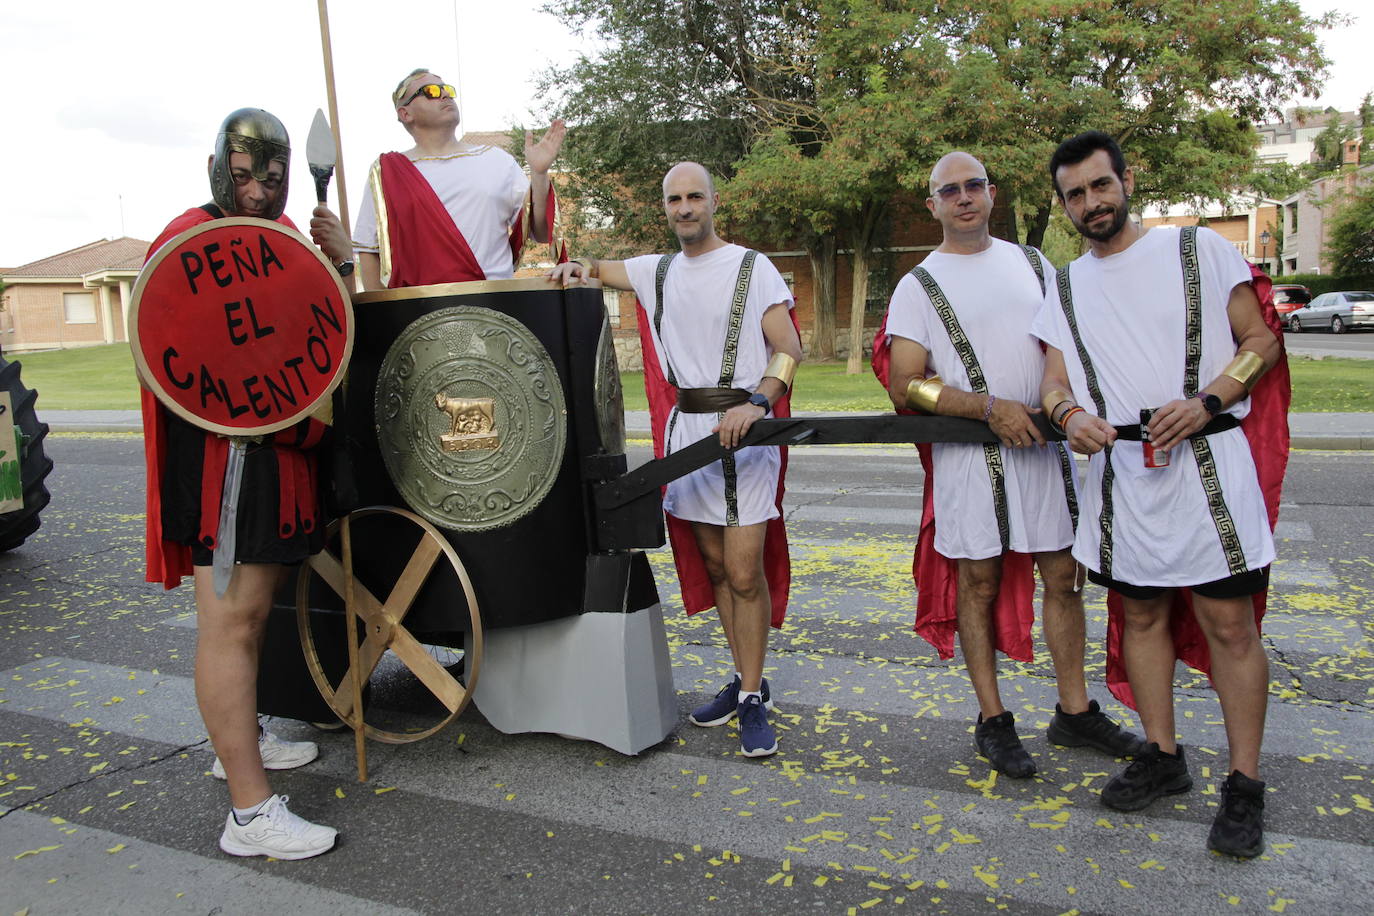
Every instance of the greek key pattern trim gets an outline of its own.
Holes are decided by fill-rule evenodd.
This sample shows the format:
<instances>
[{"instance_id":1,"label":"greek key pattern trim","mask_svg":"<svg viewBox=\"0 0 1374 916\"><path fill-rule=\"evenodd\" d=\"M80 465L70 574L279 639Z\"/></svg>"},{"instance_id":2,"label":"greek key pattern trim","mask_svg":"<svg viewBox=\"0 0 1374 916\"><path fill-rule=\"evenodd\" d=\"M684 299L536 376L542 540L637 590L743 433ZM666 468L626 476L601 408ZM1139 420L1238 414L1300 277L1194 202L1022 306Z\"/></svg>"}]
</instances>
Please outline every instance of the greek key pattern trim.
<instances>
[{"instance_id":1,"label":"greek key pattern trim","mask_svg":"<svg viewBox=\"0 0 1374 916\"><path fill-rule=\"evenodd\" d=\"M726 509L726 526L735 527L739 525L736 459L732 454L721 458L724 483L724 494Z\"/></svg>"},{"instance_id":2,"label":"greek key pattern trim","mask_svg":"<svg viewBox=\"0 0 1374 916\"><path fill-rule=\"evenodd\" d=\"M667 273L673 259L677 256L677 252L661 256L657 264L655 280L655 298L654 329L659 345L663 350L664 363L667 368L667 380L674 388L678 387L667 346L662 336L661 327L664 308L664 289Z\"/></svg>"},{"instance_id":3,"label":"greek key pattern trim","mask_svg":"<svg viewBox=\"0 0 1374 916\"><path fill-rule=\"evenodd\" d=\"M1029 262L1036 276L1040 286L1042 298L1046 291L1046 280L1043 265L1035 248L1028 245L1019 245L1019 247Z\"/></svg>"},{"instance_id":4,"label":"greek key pattern trim","mask_svg":"<svg viewBox=\"0 0 1374 916\"><path fill-rule=\"evenodd\" d=\"M753 250L747 250L742 258L731 303L730 317L725 340L720 374L718 387L732 387L737 360L738 346L753 268L758 252Z\"/></svg>"},{"instance_id":5,"label":"greek key pattern trim","mask_svg":"<svg viewBox=\"0 0 1374 916\"><path fill-rule=\"evenodd\" d=\"M1079 514L1079 509L1075 486L1074 464L1065 443L1061 442L1055 444L1056 451L1064 483L1066 503L1071 517L1072 528L1076 532Z\"/></svg>"},{"instance_id":6,"label":"greek key pattern trim","mask_svg":"<svg viewBox=\"0 0 1374 916\"><path fill-rule=\"evenodd\" d=\"M975 393L987 394L987 385L975 352L943 291L929 271L917 265L911 272L921 285L942 322L954 348L962 363ZM1001 451L997 443L985 443L983 447L985 460L992 488L993 502L1003 552L1010 550L1010 522Z\"/></svg>"},{"instance_id":7,"label":"greek key pattern trim","mask_svg":"<svg viewBox=\"0 0 1374 916\"><path fill-rule=\"evenodd\" d=\"M1056 281L1061 307L1070 330L1090 394L1099 416L1106 417L1106 405L1092 363L1082 339L1074 311L1069 265L1057 270ZM1111 576L1113 549L1113 509L1112 494L1114 479L1114 470L1112 462L1113 447L1108 445L1103 448L1104 464L1101 489L1102 505L1099 517L1100 548L1099 553L1100 573L1107 577Z\"/></svg>"},{"instance_id":8,"label":"greek key pattern trim","mask_svg":"<svg viewBox=\"0 0 1374 916\"><path fill-rule=\"evenodd\" d=\"M1201 281L1195 227L1185 227L1180 232L1180 255L1184 283L1186 318L1186 340L1184 393L1199 390L1200 361L1202 349L1202 304ZM1190 441L1210 513L1217 531L1230 574L1236 575L1247 571L1247 564L1238 532L1225 500L1214 457L1206 436L1194 436Z\"/></svg>"}]
</instances>

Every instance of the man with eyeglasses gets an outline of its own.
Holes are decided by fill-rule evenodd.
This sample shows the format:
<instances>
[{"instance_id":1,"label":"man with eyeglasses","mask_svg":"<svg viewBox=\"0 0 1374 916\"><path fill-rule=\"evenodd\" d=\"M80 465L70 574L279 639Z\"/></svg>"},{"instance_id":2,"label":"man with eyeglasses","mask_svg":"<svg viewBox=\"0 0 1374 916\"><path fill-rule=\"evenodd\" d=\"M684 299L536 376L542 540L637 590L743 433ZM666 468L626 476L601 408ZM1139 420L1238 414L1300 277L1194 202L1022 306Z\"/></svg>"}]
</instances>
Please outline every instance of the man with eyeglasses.
<instances>
[{"instance_id":1,"label":"man with eyeglasses","mask_svg":"<svg viewBox=\"0 0 1374 916\"><path fill-rule=\"evenodd\" d=\"M527 239L551 243L555 199L548 172L562 145L566 130L562 121L556 119L537 144L527 130L524 152L531 171L528 178L511 154L495 146L466 144L457 134L460 118L455 88L423 67L407 74L391 95L398 120L415 141L407 151L384 153L372 167L354 231L354 244L365 290L512 277Z\"/></svg>"},{"instance_id":2,"label":"man with eyeglasses","mask_svg":"<svg viewBox=\"0 0 1374 916\"><path fill-rule=\"evenodd\" d=\"M295 481L316 479L316 448L326 428L312 418L246 449L238 501L233 574L222 596L213 585L213 551L200 541L201 530L216 531L215 521L203 517L221 504L216 484L224 479L226 440L175 417L146 388L141 391L147 467L147 579L171 588L193 575L197 611L196 698L216 755L211 773L227 782L232 807L219 840L221 849L232 855L297 859L319 855L335 845L336 830L306 821L287 809L287 796L273 794L264 770L297 768L315 759L319 751L313 742L288 742L261 728L256 715L256 680L261 646L274 591L286 570L322 548L318 492ZM278 118L263 110L247 108L233 112L224 120L208 165L213 202L189 209L170 223L148 248L149 257L176 235L195 226L224 217L255 217L297 228L283 213L287 199L290 150L288 134ZM310 229L318 247L337 265L348 263L349 241L337 216L322 205L314 209Z\"/></svg>"},{"instance_id":3,"label":"man with eyeglasses","mask_svg":"<svg viewBox=\"0 0 1374 916\"><path fill-rule=\"evenodd\" d=\"M1091 249L1061 270L1030 331L1048 344L1041 401L1074 450L1091 456L1073 554L1109 592L1108 675L1123 663L1129 684L1112 688L1137 706L1149 747L1103 787L1101 801L1112 810L1135 811L1193 786L1183 748L1176 740L1172 687L1177 658L1209 674L1221 707L1230 755L1207 845L1215 851L1246 859L1262 852L1265 784L1259 778L1259 757L1267 706L1268 664L1258 630L1275 549L1272 536L1287 450L1285 372L1265 374L1282 361L1282 327L1256 291L1268 287L1229 241L1207 228L1166 226L1143 229L1128 218L1135 179L1116 140L1095 130L1062 142L1048 168L1061 205Z\"/></svg>"},{"instance_id":4,"label":"man with eyeglasses","mask_svg":"<svg viewBox=\"0 0 1374 916\"><path fill-rule=\"evenodd\" d=\"M944 230L941 245L897 284L875 350L874 369L886 367L888 392L897 408L986 421L1001 444L936 443L921 455L926 469L925 507L917 545L918 602L916 628L946 658L952 657L956 632L980 711L974 729L976 747L1000 774L1019 779L1034 775L1036 766L1017 734L1013 713L1004 706L998 684L996 651L1030 663L1035 566L1044 584L1041 618L1055 668L1058 702L1047 734L1057 745L1090 746L1115 757L1136 753L1142 741L1107 717L1087 694L1084 673L1084 612L1071 553L1076 495L1072 462L1062 444L1048 444L1032 421L1045 359L1029 328L1043 297L1045 278L1054 269L1038 250L991 237L988 226L996 191L979 160L965 152L950 152L934 165L926 206Z\"/></svg>"},{"instance_id":5,"label":"man with eyeglasses","mask_svg":"<svg viewBox=\"0 0 1374 916\"><path fill-rule=\"evenodd\" d=\"M763 674L770 624L781 626L787 603L790 573L781 509L784 451L774 447L735 448L759 418L788 415L788 392L802 354L789 287L766 256L726 242L715 233L713 219L720 200L710 175L700 163L682 162L670 169L663 181L664 211L681 247L680 253L642 256L623 261L571 261L554 268L548 279L568 285L596 277L606 286L635 292L642 306L639 322L657 457L676 451L713 434L731 454L668 485L663 503L687 613L717 608L734 665L734 676L712 700L691 711L690 720L701 727L722 726L739 717L740 753L751 758L772 755L779 747L767 711L774 707L769 685Z\"/></svg>"}]
</instances>

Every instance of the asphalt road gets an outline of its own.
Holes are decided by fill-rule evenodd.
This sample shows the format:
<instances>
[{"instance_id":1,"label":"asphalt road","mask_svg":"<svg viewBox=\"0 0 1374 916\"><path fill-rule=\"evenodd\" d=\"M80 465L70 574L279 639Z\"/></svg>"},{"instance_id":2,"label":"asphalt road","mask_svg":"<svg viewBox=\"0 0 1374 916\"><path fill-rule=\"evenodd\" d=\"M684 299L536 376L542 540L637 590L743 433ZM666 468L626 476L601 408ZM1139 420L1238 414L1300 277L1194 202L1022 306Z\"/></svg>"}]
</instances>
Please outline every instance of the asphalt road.
<instances>
[{"instance_id":1,"label":"asphalt road","mask_svg":"<svg viewBox=\"0 0 1374 916\"><path fill-rule=\"evenodd\" d=\"M38 537L0 560L0 913L364 912L585 913L811 912L1092 913L1342 913L1374 894L1374 662L1373 623L1374 463L1357 453L1296 453L1290 466L1266 637L1271 663L1271 700L1263 769L1269 783L1267 852L1248 864L1216 857L1203 848L1224 770L1224 738L1216 698L1196 674L1180 671L1179 721L1196 780L1194 791L1128 816L1102 809L1096 795L1119 764L1089 751L1054 748L1043 737L1055 701L1048 657L1004 665L1004 692L1041 771L1037 779L996 780L973 749L971 725L976 709L966 678L910 632L914 594L909 573L920 477L910 448L794 449L787 504L795 589L786 627L773 635L770 665L782 751L763 762L737 756L734 730L681 726L676 736L635 758L554 736L500 735L473 709L434 739L402 747L370 744L371 782L355 782L351 737L274 719L275 731L321 742L321 760L273 780L299 813L341 828L341 845L325 857L297 863L229 859L214 846L227 804L193 702L194 614L189 589L165 593L141 582L142 444L135 436L50 438L55 496ZM653 554L682 711L710 695L728 675L727 657L713 619L682 617L667 552ZM1105 617L1101 591L1089 588L1091 692L1117 717L1130 717L1101 687Z\"/></svg>"},{"instance_id":2,"label":"asphalt road","mask_svg":"<svg viewBox=\"0 0 1374 916\"><path fill-rule=\"evenodd\" d=\"M1322 352L1328 355L1352 358L1374 358L1374 334L1368 331L1360 330L1337 335L1327 332L1305 331L1297 334L1290 332L1284 332L1285 347L1290 354L1301 354L1314 351Z\"/></svg>"}]
</instances>

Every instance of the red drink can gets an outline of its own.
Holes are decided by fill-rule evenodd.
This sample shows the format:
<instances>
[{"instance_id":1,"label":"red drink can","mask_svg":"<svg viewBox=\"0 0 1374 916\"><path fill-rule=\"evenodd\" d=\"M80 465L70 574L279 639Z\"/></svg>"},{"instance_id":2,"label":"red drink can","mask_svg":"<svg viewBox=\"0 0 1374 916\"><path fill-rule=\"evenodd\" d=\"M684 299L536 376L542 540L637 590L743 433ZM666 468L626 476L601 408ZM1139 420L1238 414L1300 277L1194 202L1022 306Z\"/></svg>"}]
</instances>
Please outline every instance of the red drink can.
<instances>
[{"instance_id":1,"label":"red drink can","mask_svg":"<svg viewBox=\"0 0 1374 916\"><path fill-rule=\"evenodd\" d=\"M1148 425L1153 414L1153 409L1141 409L1140 416L1141 436L1144 466L1148 468L1160 468L1167 467L1171 461L1167 450L1156 449L1151 441Z\"/></svg>"}]
</instances>

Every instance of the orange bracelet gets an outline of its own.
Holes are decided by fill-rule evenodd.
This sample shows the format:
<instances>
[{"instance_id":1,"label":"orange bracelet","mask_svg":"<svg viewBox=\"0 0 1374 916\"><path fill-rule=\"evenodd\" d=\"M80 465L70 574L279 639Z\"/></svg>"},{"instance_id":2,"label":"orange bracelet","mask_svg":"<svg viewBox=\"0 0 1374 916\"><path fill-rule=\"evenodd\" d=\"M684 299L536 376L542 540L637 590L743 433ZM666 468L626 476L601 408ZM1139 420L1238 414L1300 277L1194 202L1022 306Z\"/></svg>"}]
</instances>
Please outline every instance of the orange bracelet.
<instances>
[{"instance_id":1,"label":"orange bracelet","mask_svg":"<svg viewBox=\"0 0 1374 916\"><path fill-rule=\"evenodd\" d=\"M1067 433L1067 420L1077 412L1086 412L1084 408L1080 405L1075 405L1067 410L1059 420L1057 424L1062 432Z\"/></svg>"}]
</instances>

